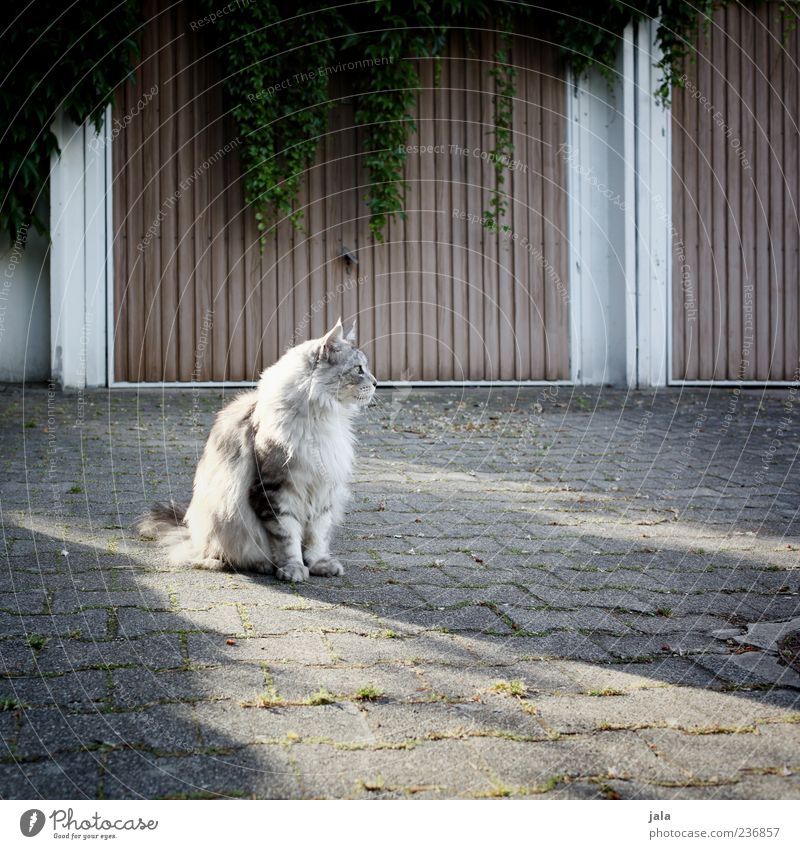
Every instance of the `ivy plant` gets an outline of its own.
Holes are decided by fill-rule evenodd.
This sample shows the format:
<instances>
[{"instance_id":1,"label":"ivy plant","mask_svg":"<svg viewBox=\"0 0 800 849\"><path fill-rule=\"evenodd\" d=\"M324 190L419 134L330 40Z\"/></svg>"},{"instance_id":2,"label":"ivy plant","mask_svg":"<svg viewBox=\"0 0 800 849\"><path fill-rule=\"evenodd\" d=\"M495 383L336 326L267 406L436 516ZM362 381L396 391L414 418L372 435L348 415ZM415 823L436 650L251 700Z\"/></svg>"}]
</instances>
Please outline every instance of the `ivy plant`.
<instances>
[{"instance_id":1,"label":"ivy plant","mask_svg":"<svg viewBox=\"0 0 800 849\"><path fill-rule=\"evenodd\" d=\"M372 232L380 241L390 215L403 216L406 187L403 177L408 137L415 131L414 104L420 84L417 61L422 58L440 59L446 49L449 31L462 28L470 39L484 26L498 32L498 45L490 75L494 81L494 145L488 156L495 168L495 183L483 218L488 229L500 228L508 207L506 176L513 153L512 123L516 73L511 52L511 33L533 12L553 35L563 55L578 75L593 66L611 78L622 33L628 24L660 16L656 39L662 50L662 78L656 95L667 101L699 28L708 22L714 9L728 0L608 0L591 4L581 0L566 0L550 6L482 0L371 0L327 8L282 0L257 0L218 19L212 31L226 72L225 83L232 113L245 143L243 155L247 201L255 207L258 226L264 232L285 216L301 227L296 197L302 172L313 162L326 129L331 101L328 84L338 62L342 67L351 62L358 66L355 119L365 144L363 155L370 182L367 200ZM217 6L216 0L201 0L210 13Z\"/></svg>"},{"instance_id":2,"label":"ivy plant","mask_svg":"<svg viewBox=\"0 0 800 849\"><path fill-rule=\"evenodd\" d=\"M230 112L240 135L246 200L253 208L262 234L283 217L302 227L302 216L296 201L303 173L313 162L326 132L331 108L330 81L343 68L356 67L355 118L365 144L364 159L370 182L367 199L371 230L380 241L389 217L403 214L406 187L403 181L406 142L415 129L414 106L419 85L418 59L441 59L451 30L463 30L469 37L487 26L498 32L498 46L490 74L494 80L494 145L489 154L497 178L483 218L490 229L500 228L508 205L505 181L513 150L512 125L516 75L509 36L531 13L553 37L576 74L594 66L611 78L621 35L628 24L659 17L656 39L662 51L661 80L656 95L667 102L700 28L707 25L715 8L729 0L607 0L591 3L580 0L531 5L503 0L371 0L331 6L295 0L257 0L228 6L222 15L217 0L199 0L214 24L199 30L217 53ZM5 31L0 54L0 101L7 117L0 138L0 224L13 241L26 223L47 231L34 209L49 174L50 158L59 148L49 125L60 107L78 124L90 119L97 129L116 88L130 75L141 21L137 0L85 0L67 5L50 0L35 0L23 8ZM797 3L784 0L783 8Z\"/></svg>"},{"instance_id":3,"label":"ivy plant","mask_svg":"<svg viewBox=\"0 0 800 849\"><path fill-rule=\"evenodd\" d=\"M57 139L50 128L56 113L61 108L77 125L89 120L97 130L101 129L106 105L112 102L115 90L133 72L132 57L137 49L136 38L140 20L137 3L125 0L108 3L97 0L83 0L75 3L35 0L16 9L2 36L0 55L0 107L5 118L0 133L0 225L13 243L32 226L44 234L48 232L47 223L36 214L36 208L49 176L51 156L59 151Z\"/></svg>"}]
</instances>

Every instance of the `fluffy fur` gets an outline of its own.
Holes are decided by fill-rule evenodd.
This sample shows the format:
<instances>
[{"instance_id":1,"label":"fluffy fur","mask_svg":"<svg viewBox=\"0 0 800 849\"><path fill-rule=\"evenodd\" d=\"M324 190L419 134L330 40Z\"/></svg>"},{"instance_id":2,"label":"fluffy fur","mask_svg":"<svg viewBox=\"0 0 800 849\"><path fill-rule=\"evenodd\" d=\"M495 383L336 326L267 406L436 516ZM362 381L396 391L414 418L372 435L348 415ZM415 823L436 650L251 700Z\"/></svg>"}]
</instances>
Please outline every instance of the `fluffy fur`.
<instances>
[{"instance_id":1,"label":"fluffy fur","mask_svg":"<svg viewBox=\"0 0 800 849\"><path fill-rule=\"evenodd\" d=\"M355 326L345 338L340 320L323 338L296 345L261 376L257 389L238 396L217 415L195 474L192 500L188 506L156 504L136 524L141 535L158 539L168 548L171 562L213 569L233 567L261 572L274 572L280 580L303 581L310 575L343 575L343 567L330 553L329 542L333 527L342 518L354 456L353 422L358 411L371 401L377 382L369 370L366 357L355 345Z\"/></svg>"}]
</instances>

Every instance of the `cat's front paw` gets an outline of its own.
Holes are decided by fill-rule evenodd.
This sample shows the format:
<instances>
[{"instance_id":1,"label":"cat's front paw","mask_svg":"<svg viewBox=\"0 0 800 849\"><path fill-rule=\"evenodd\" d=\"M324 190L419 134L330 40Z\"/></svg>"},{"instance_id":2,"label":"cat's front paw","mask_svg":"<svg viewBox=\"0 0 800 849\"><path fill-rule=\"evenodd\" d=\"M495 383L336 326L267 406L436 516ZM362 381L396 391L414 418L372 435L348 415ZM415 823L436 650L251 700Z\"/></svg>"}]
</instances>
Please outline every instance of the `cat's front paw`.
<instances>
[{"instance_id":1,"label":"cat's front paw","mask_svg":"<svg viewBox=\"0 0 800 849\"><path fill-rule=\"evenodd\" d=\"M302 582L308 579L309 575L309 570L303 563L295 561L291 561L275 567L275 575L280 580L295 583Z\"/></svg>"},{"instance_id":2,"label":"cat's front paw","mask_svg":"<svg viewBox=\"0 0 800 849\"><path fill-rule=\"evenodd\" d=\"M340 576L344 574L344 569L342 565L337 559L329 557L323 557L310 566L309 570L311 575L317 576L328 577Z\"/></svg>"}]
</instances>

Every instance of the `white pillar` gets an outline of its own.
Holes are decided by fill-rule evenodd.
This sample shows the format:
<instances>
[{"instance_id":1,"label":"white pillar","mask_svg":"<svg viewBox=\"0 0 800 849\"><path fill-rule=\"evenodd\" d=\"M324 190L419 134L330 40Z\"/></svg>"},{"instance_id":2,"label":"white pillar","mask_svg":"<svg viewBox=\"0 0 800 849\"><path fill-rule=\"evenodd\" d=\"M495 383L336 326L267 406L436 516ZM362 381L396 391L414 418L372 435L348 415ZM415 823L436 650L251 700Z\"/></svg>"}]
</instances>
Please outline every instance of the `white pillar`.
<instances>
[{"instance_id":1,"label":"white pillar","mask_svg":"<svg viewBox=\"0 0 800 849\"><path fill-rule=\"evenodd\" d=\"M567 174L569 179L572 310L572 374L575 383L626 385L632 387L663 386L668 381L669 327L671 162L670 157L670 112L658 104L653 94L659 82L658 51L654 44L657 22L628 26L624 33L612 83L594 69L570 85Z\"/></svg>"},{"instance_id":2,"label":"white pillar","mask_svg":"<svg viewBox=\"0 0 800 849\"><path fill-rule=\"evenodd\" d=\"M52 243L50 260L51 370L53 378L66 388L107 385L106 347L106 308L109 277L107 222L109 196L107 171L110 152L108 141L108 113L101 133L98 137L91 125L76 126L61 112L53 122L53 130L58 140L61 154L52 158L50 184L50 226Z\"/></svg>"},{"instance_id":3,"label":"white pillar","mask_svg":"<svg viewBox=\"0 0 800 849\"><path fill-rule=\"evenodd\" d=\"M633 313L626 301L627 283L633 276L631 241L626 237L629 223L630 188L625 160L627 121L627 104L623 73L624 62L632 44L631 27L626 30L625 48L618 56L614 79L611 83L595 69L579 78L569 79L567 166L568 187L570 200L570 247L572 378L579 384L625 384L628 379L628 340Z\"/></svg>"},{"instance_id":4,"label":"white pillar","mask_svg":"<svg viewBox=\"0 0 800 849\"><path fill-rule=\"evenodd\" d=\"M653 94L660 82L660 72L656 66L661 54L655 43L657 20L639 24L636 31L633 76L635 104L635 149L634 153L636 268L636 343L637 349L636 382L639 387L664 386L668 382L670 346L671 229L671 111L659 104Z\"/></svg>"}]
</instances>

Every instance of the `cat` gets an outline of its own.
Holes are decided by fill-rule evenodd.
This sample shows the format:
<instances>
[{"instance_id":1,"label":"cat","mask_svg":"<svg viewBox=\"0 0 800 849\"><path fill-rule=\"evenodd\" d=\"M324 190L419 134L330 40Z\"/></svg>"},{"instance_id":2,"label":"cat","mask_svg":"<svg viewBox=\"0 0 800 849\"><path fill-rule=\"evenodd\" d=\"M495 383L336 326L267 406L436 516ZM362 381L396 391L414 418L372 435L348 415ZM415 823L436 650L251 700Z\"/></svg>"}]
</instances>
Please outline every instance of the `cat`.
<instances>
[{"instance_id":1,"label":"cat","mask_svg":"<svg viewBox=\"0 0 800 849\"><path fill-rule=\"evenodd\" d=\"M141 535L159 540L168 548L170 562L208 569L240 569L269 573L284 581L301 582L310 576L342 576L343 566L329 551L331 532L341 518L349 495L348 484L354 458L354 421L359 410L370 404L377 384L363 352L356 347L355 324L346 336L340 319L323 337L294 346L262 374L256 389L241 394L217 414L195 474L192 499L188 505L156 504L136 522Z\"/></svg>"}]
</instances>

